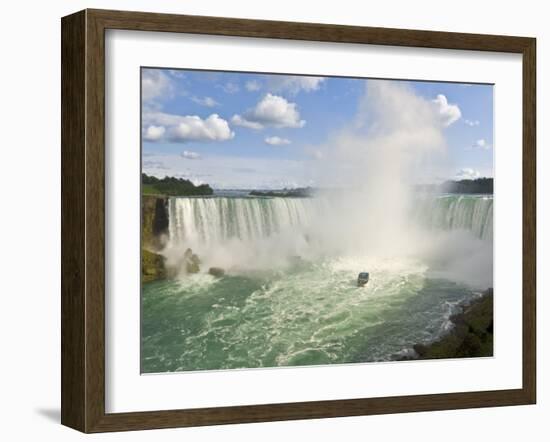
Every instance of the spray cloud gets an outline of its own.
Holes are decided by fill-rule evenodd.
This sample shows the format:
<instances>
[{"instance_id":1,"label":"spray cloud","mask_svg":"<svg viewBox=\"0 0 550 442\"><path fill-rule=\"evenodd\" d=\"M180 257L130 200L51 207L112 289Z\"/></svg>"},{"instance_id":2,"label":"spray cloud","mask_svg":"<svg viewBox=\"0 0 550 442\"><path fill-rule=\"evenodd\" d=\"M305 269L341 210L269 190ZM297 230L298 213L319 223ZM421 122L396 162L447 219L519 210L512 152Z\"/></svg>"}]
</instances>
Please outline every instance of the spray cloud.
<instances>
[{"instance_id":1,"label":"spray cloud","mask_svg":"<svg viewBox=\"0 0 550 442\"><path fill-rule=\"evenodd\" d=\"M176 247L166 251L169 261L176 262L186 246L191 246L207 263L235 270L270 269L288 265L297 256L310 260L345 257L364 263L387 259L413 259L422 261L440 274L449 275L455 279L481 287L492 285L492 241L482 240L464 232L436 232L425 228L415 215L420 204L414 186L444 173L446 162L445 128L435 103L419 96L404 82L376 80L368 80L356 115L347 127L333 134L325 144L314 148L319 154L312 171L315 181L322 190L313 201L286 199L266 200L252 199L237 201L226 200L195 202L192 208L189 202L181 202L172 215L181 223L188 224Z\"/></svg>"}]
</instances>

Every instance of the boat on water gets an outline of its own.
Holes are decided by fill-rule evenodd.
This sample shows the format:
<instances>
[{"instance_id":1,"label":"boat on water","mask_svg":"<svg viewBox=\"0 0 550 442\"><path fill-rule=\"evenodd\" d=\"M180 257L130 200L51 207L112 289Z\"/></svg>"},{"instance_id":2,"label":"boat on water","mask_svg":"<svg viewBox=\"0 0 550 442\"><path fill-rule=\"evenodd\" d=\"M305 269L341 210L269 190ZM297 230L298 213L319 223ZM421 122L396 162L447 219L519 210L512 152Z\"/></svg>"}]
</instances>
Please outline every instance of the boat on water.
<instances>
[{"instance_id":1,"label":"boat on water","mask_svg":"<svg viewBox=\"0 0 550 442\"><path fill-rule=\"evenodd\" d=\"M360 272L358 276L357 283L358 287L362 287L366 285L368 283L369 279L369 273L367 272Z\"/></svg>"}]
</instances>

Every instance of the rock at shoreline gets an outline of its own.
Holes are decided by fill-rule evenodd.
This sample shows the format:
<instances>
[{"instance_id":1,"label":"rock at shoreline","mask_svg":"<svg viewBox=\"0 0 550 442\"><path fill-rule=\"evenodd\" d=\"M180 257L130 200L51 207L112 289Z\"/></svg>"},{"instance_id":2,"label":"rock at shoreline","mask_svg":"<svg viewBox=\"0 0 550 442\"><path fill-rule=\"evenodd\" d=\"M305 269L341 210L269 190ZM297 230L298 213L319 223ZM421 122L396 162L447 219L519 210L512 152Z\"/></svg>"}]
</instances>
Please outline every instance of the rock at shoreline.
<instances>
[{"instance_id":1,"label":"rock at shoreline","mask_svg":"<svg viewBox=\"0 0 550 442\"><path fill-rule=\"evenodd\" d=\"M225 272L224 269L223 269L219 267L211 267L210 269L209 267L208 273L213 276L218 278L224 276Z\"/></svg>"},{"instance_id":2,"label":"rock at shoreline","mask_svg":"<svg viewBox=\"0 0 550 442\"><path fill-rule=\"evenodd\" d=\"M201 262L198 256L199 255L194 254L191 248L187 248L184 254L184 261L186 272L191 274L200 272L200 266Z\"/></svg>"},{"instance_id":3,"label":"rock at shoreline","mask_svg":"<svg viewBox=\"0 0 550 442\"><path fill-rule=\"evenodd\" d=\"M163 256L150 251L145 249L142 249L141 259L142 263L142 282L144 283L153 281L158 279L162 279L166 277L165 260Z\"/></svg>"},{"instance_id":4,"label":"rock at shoreline","mask_svg":"<svg viewBox=\"0 0 550 442\"><path fill-rule=\"evenodd\" d=\"M488 357L493 355L493 288L485 291L481 297L464 306L462 312L454 315L449 318L455 326L449 333L431 344L417 344L413 346L416 356L407 356L399 359L401 360L479 357Z\"/></svg>"},{"instance_id":5,"label":"rock at shoreline","mask_svg":"<svg viewBox=\"0 0 550 442\"><path fill-rule=\"evenodd\" d=\"M151 196L143 196L141 201L142 219L142 228L141 232L142 238L142 247L146 248L153 251L161 251L165 246L167 241L169 220L168 209L168 199L163 197Z\"/></svg>"}]
</instances>

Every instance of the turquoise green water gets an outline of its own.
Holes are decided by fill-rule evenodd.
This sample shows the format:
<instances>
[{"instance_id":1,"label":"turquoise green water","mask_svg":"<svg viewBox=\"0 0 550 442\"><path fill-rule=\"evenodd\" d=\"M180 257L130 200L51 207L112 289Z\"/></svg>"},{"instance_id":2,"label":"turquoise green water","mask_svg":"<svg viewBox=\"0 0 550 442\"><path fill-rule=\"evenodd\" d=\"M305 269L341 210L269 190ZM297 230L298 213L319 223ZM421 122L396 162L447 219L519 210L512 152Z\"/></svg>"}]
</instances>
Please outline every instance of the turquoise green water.
<instances>
[{"instance_id":1,"label":"turquoise green water","mask_svg":"<svg viewBox=\"0 0 550 442\"><path fill-rule=\"evenodd\" d=\"M417 262L375 261L360 257L312 262L298 261L281 271L229 275L216 279L207 274L188 275L179 279L144 284L142 291L142 373L177 371L350 363L389 360L409 349L413 344L432 340L446 331L450 325L448 318L460 302L475 296L471 290L447 280L429 278L425 267ZM371 280L365 288L358 288L355 283L358 271L367 268L371 273Z\"/></svg>"},{"instance_id":2,"label":"turquoise green water","mask_svg":"<svg viewBox=\"0 0 550 442\"><path fill-rule=\"evenodd\" d=\"M340 212L323 198L251 198L245 197L171 198L169 204L169 244L163 252L170 267L181 272L175 279L144 284L142 288L142 373L156 372L350 363L393 360L409 351L414 344L432 341L450 329L449 317L462 302L476 295L471 289L448 279L464 281L485 288L491 285L492 264L492 197L485 195L445 195L438 197L418 198L409 221L422 227L424 233L413 250L422 249L430 259L416 260L403 253L396 259L367 256L354 256L367 251L376 240L377 231L365 230L370 235L350 234L346 229L357 225L330 216ZM201 274L181 275L183 252L190 246L203 261ZM209 266L221 266L227 271L226 276L216 279L206 273ZM367 287L356 287L357 274L363 271L371 272ZM331 221L335 221L337 235L324 236ZM390 244L398 244L408 238L383 238ZM431 240L440 242L439 250L430 250ZM482 285L476 272L485 277Z\"/></svg>"}]
</instances>

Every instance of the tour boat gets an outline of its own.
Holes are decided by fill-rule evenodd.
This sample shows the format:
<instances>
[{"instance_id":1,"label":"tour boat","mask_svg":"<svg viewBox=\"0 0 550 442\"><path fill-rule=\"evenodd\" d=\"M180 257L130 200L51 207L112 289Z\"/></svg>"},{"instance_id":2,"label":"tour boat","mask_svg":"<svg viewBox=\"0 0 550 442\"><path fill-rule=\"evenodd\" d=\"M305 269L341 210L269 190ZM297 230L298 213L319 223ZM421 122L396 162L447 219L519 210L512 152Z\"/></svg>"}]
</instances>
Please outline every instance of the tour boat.
<instances>
[{"instance_id":1,"label":"tour boat","mask_svg":"<svg viewBox=\"0 0 550 442\"><path fill-rule=\"evenodd\" d=\"M368 282L369 280L369 273L367 272L362 272L358 274L357 284L360 288L361 287L365 286Z\"/></svg>"}]
</instances>

